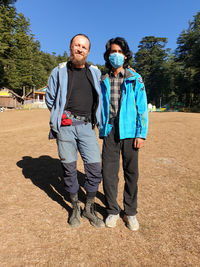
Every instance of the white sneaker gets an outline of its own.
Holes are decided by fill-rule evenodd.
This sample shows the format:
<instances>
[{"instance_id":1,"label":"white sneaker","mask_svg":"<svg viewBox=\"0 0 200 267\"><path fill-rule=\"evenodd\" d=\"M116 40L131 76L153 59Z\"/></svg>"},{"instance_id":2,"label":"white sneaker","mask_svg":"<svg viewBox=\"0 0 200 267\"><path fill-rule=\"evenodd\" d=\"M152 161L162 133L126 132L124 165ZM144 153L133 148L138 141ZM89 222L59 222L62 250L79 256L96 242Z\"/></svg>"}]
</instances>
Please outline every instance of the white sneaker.
<instances>
[{"instance_id":1,"label":"white sneaker","mask_svg":"<svg viewBox=\"0 0 200 267\"><path fill-rule=\"evenodd\" d=\"M105 221L105 225L108 227L112 228L116 227L117 221L119 218L119 214L115 215L112 214L108 215L108 216Z\"/></svg>"},{"instance_id":2,"label":"white sneaker","mask_svg":"<svg viewBox=\"0 0 200 267\"><path fill-rule=\"evenodd\" d=\"M126 225L129 229L133 231L137 231L139 228L139 224L137 219L136 216L130 216L124 215L124 218L123 219L126 223Z\"/></svg>"}]
</instances>

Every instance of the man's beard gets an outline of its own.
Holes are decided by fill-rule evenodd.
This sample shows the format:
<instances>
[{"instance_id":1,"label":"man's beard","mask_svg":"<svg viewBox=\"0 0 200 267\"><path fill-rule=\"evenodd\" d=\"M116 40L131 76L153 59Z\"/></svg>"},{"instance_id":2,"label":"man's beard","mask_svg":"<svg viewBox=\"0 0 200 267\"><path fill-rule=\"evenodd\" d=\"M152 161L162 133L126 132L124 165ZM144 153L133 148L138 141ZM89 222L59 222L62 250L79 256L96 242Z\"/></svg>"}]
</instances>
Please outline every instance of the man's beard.
<instances>
[{"instance_id":1,"label":"man's beard","mask_svg":"<svg viewBox=\"0 0 200 267\"><path fill-rule=\"evenodd\" d=\"M79 66L84 65L85 65L86 59L88 57L84 57L83 55L83 57L79 59L75 58L75 56L71 54L70 57L71 58L69 58L73 65Z\"/></svg>"}]
</instances>

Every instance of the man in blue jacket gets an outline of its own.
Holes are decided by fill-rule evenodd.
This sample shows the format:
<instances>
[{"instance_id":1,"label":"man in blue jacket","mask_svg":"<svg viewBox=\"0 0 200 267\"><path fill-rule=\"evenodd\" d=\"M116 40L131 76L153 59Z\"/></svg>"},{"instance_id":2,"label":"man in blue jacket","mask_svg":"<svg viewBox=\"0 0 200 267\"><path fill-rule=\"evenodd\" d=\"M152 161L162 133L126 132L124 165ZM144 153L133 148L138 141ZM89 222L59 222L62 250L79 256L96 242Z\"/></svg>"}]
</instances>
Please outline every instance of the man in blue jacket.
<instances>
[{"instance_id":1,"label":"man in blue jacket","mask_svg":"<svg viewBox=\"0 0 200 267\"><path fill-rule=\"evenodd\" d=\"M70 60L66 63L62 63L53 70L49 78L46 94L46 104L51 112L50 123L50 138L55 136L57 140L58 152L64 172L65 191L69 192L72 203L73 209L72 215L69 220L69 224L73 227L80 227L80 205L78 199L78 195L79 185L77 177L77 152L79 151L84 163L85 172L87 177L84 187L87 193L86 204L83 212L83 216L89 219L90 223L96 227L103 227L104 223L96 214L94 210L94 199L98 190L99 184L102 178L100 161L101 161L99 145L94 130L94 126L100 127L101 123L101 110L100 77L101 73L96 67L87 65L86 60L90 50L90 42L87 36L83 34L77 34L72 39L70 43Z\"/></svg>"},{"instance_id":2,"label":"man in blue jacket","mask_svg":"<svg viewBox=\"0 0 200 267\"><path fill-rule=\"evenodd\" d=\"M105 194L107 211L108 215L105 222L107 227L115 227L119 217L120 209L117 200L119 163L120 159L120 150L122 155L124 176L125 183L124 190L124 220L129 229L135 231L139 229L139 224L136 217L137 211L138 176L138 150L144 146L144 141L147 135L148 119L147 99L144 84L140 75L128 67L128 63L132 56L132 52L130 51L127 42L122 38L118 37L112 39L107 42L104 57L109 72L102 78L101 86L102 90L102 124L100 130L100 138L103 138L102 166L103 168L103 186Z\"/></svg>"}]
</instances>

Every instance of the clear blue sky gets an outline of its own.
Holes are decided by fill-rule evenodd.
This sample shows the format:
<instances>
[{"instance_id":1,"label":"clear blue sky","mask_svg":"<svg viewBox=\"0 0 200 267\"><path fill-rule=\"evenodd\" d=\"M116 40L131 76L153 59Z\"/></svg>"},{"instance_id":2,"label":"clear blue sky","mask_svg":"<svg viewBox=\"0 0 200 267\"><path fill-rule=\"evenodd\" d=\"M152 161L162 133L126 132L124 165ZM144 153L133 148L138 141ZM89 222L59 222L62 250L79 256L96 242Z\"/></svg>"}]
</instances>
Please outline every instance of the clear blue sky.
<instances>
[{"instance_id":1,"label":"clear blue sky","mask_svg":"<svg viewBox=\"0 0 200 267\"><path fill-rule=\"evenodd\" d=\"M143 37L152 35L158 37L164 37L168 38L168 43L166 47L174 50L177 46L177 39L183 29L187 29L189 20L193 21L193 17L200 9L200 0L145 0L141 1L127 0L99 0L101 1L90 0L18 0L16 4L17 12L22 12L26 17L30 19L31 29L36 39L40 41L42 51L50 53L55 52L56 55L61 54L66 50L69 56L69 43L72 37L78 33L84 33L89 36L92 45L90 54L88 60L94 63L104 64L103 54L105 50L105 44L111 38L119 36L125 38L128 42L129 46L133 53L137 52L139 43Z\"/></svg>"}]
</instances>

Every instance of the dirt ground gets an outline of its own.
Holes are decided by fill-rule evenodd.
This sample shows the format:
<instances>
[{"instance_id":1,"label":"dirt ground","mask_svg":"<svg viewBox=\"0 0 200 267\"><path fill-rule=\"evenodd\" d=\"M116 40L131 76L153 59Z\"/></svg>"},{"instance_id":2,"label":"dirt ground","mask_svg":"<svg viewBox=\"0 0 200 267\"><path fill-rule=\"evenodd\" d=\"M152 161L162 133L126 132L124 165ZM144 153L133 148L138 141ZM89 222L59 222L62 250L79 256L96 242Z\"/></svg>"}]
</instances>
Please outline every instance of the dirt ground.
<instances>
[{"instance_id":1,"label":"dirt ground","mask_svg":"<svg viewBox=\"0 0 200 267\"><path fill-rule=\"evenodd\" d=\"M138 210L138 218L141 229L137 232L133 232L126 228L122 220L119 220L116 228L112 229L107 228L99 229L94 228L87 220L82 220L80 229L72 229L67 222L71 211L71 205L65 194L57 152L56 142L48 140L48 128L49 114L48 110L36 110L0 112L0 184L1 188L0 209L0 233L1 237L0 266L82 266L143 266L200 266L200 206L200 114L182 113L149 113L150 123L148 135L145 146L140 152L140 168ZM84 207L84 200L85 194L83 189L84 177L83 163L79 157L78 164L78 175L81 186L80 192L81 206ZM105 217L105 208L102 184L96 199L98 215ZM123 175L121 168L118 199L122 209ZM102 140L98 141L102 146Z\"/></svg>"}]
</instances>

